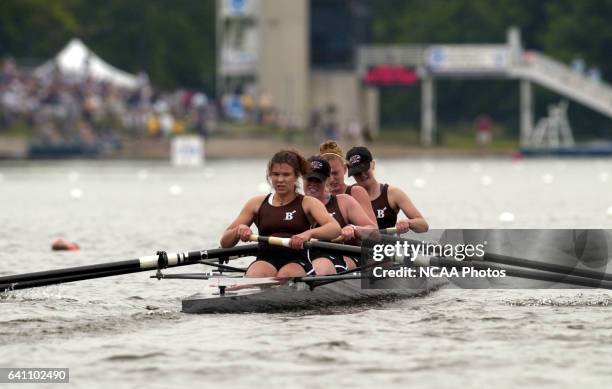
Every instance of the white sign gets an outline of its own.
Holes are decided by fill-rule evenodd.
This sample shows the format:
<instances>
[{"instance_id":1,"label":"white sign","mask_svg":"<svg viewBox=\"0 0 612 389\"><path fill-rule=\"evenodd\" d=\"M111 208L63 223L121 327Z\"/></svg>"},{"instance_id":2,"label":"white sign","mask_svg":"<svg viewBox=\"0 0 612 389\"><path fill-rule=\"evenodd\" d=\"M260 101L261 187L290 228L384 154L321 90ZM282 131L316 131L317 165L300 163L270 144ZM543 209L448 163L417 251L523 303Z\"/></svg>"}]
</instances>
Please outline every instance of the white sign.
<instances>
[{"instance_id":1,"label":"white sign","mask_svg":"<svg viewBox=\"0 0 612 389\"><path fill-rule=\"evenodd\" d=\"M199 166L203 164L204 158L204 140L198 136L193 136L177 136L172 139L171 148L171 156L172 164L176 166Z\"/></svg>"},{"instance_id":2,"label":"white sign","mask_svg":"<svg viewBox=\"0 0 612 389\"><path fill-rule=\"evenodd\" d=\"M503 45L445 45L443 46L431 46L425 52L425 62L430 71L434 73L456 74L475 73L494 73L501 74L507 71L510 63L510 54L507 46Z\"/></svg>"},{"instance_id":3,"label":"white sign","mask_svg":"<svg viewBox=\"0 0 612 389\"><path fill-rule=\"evenodd\" d=\"M221 55L221 70L222 74L227 75L254 74L256 70L257 60L257 54L247 51L224 49Z\"/></svg>"},{"instance_id":4,"label":"white sign","mask_svg":"<svg viewBox=\"0 0 612 389\"><path fill-rule=\"evenodd\" d=\"M254 16L257 9L258 4L258 0L222 0L221 5L221 15L227 17L249 17Z\"/></svg>"}]
</instances>

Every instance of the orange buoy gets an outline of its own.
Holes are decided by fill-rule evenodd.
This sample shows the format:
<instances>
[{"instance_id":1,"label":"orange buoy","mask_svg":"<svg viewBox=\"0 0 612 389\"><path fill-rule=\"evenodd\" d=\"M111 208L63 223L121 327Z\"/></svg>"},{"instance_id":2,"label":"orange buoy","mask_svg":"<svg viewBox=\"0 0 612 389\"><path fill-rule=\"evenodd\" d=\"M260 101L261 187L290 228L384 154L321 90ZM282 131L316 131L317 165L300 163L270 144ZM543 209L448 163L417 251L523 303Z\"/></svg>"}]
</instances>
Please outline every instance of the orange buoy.
<instances>
[{"instance_id":1,"label":"orange buoy","mask_svg":"<svg viewBox=\"0 0 612 389\"><path fill-rule=\"evenodd\" d=\"M52 243L52 250L57 251L76 251L80 249L80 247L75 243L66 241L65 239L59 238Z\"/></svg>"},{"instance_id":2,"label":"orange buoy","mask_svg":"<svg viewBox=\"0 0 612 389\"><path fill-rule=\"evenodd\" d=\"M511 156L512 161L516 161L515 162L523 159L523 154L519 151L513 151L511 155Z\"/></svg>"}]
</instances>

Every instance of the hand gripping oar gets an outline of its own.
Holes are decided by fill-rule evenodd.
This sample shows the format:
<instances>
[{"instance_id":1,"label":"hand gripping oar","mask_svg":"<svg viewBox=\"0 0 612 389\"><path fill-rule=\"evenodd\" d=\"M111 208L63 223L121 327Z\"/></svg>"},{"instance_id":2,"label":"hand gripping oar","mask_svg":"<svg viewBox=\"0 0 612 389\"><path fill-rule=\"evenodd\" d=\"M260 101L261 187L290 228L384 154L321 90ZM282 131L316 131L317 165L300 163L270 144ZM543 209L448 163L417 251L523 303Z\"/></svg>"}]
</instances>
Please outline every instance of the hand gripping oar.
<instances>
[{"instance_id":1,"label":"hand gripping oar","mask_svg":"<svg viewBox=\"0 0 612 389\"><path fill-rule=\"evenodd\" d=\"M380 233L383 234L398 234L397 229L396 227L392 227L388 228L384 228L379 230Z\"/></svg>"},{"instance_id":2,"label":"hand gripping oar","mask_svg":"<svg viewBox=\"0 0 612 389\"><path fill-rule=\"evenodd\" d=\"M144 271L196 264L201 260L217 258L224 259L253 255L257 252L257 244L250 244L228 248L224 248L176 253L170 253L160 252L156 255L143 257L136 259L90 265L68 268L0 277L0 291L7 289L21 289L67 282L125 274Z\"/></svg>"},{"instance_id":3,"label":"hand gripping oar","mask_svg":"<svg viewBox=\"0 0 612 389\"><path fill-rule=\"evenodd\" d=\"M362 248L359 246L353 246L342 244L312 240L304 242L303 247L306 249L314 248L343 255L362 255ZM278 246L289 247L290 238L261 236L253 233L249 238L250 241L256 241L262 243L266 243L270 245Z\"/></svg>"}]
</instances>

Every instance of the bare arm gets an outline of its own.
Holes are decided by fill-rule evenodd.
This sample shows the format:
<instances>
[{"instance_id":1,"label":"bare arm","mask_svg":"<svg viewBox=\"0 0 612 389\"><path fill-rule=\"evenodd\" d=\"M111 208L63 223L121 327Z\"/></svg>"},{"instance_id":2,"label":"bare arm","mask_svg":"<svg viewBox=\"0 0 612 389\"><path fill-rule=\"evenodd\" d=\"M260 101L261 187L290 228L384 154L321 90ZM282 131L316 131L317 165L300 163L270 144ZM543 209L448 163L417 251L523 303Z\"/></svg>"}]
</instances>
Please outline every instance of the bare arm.
<instances>
[{"instance_id":1,"label":"bare arm","mask_svg":"<svg viewBox=\"0 0 612 389\"><path fill-rule=\"evenodd\" d=\"M377 222L375 214L373 210L372 205L367 192L365 189L359 186L352 186L350 194L359 204L364 211L367 217L377 226Z\"/></svg>"},{"instance_id":2,"label":"bare arm","mask_svg":"<svg viewBox=\"0 0 612 389\"><path fill-rule=\"evenodd\" d=\"M354 198L350 196L346 195L338 195L338 200L344 215L347 215L346 219L347 223L352 224L356 226L367 228L378 229L376 222L374 222L369 218L364 210Z\"/></svg>"},{"instance_id":3,"label":"bare arm","mask_svg":"<svg viewBox=\"0 0 612 389\"><path fill-rule=\"evenodd\" d=\"M388 197L390 205L395 209L401 209L408 219L409 229L418 232L426 232L429 228L428 223L407 195L399 188L392 186L390 186L388 190ZM399 220L398 223L400 225L406 221L404 220Z\"/></svg>"},{"instance_id":4,"label":"bare arm","mask_svg":"<svg viewBox=\"0 0 612 389\"><path fill-rule=\"evenodd\" d=\"M348 195L337 195L338 203L348 225L342 228L342 236L345 241L351 240L356 237L359 238L363 238L364 234L368 236L374 232L378 232L378 226L370 220L363 209L355 199Z\"/></svg>"},{"instance_id":5,"label":"bare arm","mask_svg":"<svg viewBox=\"0 0 612 389\"><path fill-rule=\"evenodd\" d=\"M310 196L304 196L303 205L304 211L320 226L309 230L304 233L308 239L313 238L324 240L331 240L337 237L341 234L341 229L338 223L327 211L324 205L318 200Z\"/></svg>"},{"instance_id":6,"label":"bare arm","mask_svg":"<svg viewBox=\"0 0 612 389\"><path fill-rule=\"evenodd\" d=\"M220 243L222 248L232 247L236 245L243 235L246 237L252 233L249 227L253 222L259 206L264 200L266 196L257 196L248 200L234 221L230 224L221 237Z\"/></svg>"}]
</instances>

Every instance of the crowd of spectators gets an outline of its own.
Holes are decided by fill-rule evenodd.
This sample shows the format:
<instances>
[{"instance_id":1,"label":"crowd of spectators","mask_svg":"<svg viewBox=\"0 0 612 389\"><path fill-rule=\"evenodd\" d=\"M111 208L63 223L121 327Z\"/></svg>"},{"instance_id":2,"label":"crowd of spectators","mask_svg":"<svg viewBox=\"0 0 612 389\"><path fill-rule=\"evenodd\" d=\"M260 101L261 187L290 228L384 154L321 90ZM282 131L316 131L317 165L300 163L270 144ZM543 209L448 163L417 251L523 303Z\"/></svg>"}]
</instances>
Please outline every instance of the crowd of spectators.
<instances>
[{"instance_id":1,"label":"crowd of spectators","mask_svg":"<svg viewBox=\"0 0 612 389\"><path fill-rule=\"evenodd\" d=\"M133 90L117 87L109 83L87 77L61 74L57 72L45 75L37 74L34 70L19 67L12 58L2 60L0 71L0 134L7 131L22 131L31 132L34 138L41 142L54 143L77 142L89 143L96 142L115 142L123 136L140 137L160 137L193 131L207 137L211 121L214 117L214 105L209 103L207 96L203 93L179 89L171 92L161 92L156 90L146 81L137 89Z\"/></svg>"},{"instance_id":2,"label":"crowd of spectators","mask_svg":"<svg viewBox=\"0 0 612 389\"><path fill-rule=\"evenodd\" d=\"M66 144L98 144L119 145L122 138L164 138L174 134L195 133L207 137L219 119L281 129L290 137L299 131L295 118L278 111L273 105L272 97L266 94L244 93L226 94L217 101L210 100L203 92L180 89L169 92L157 91L143 75L137 89L126 89L92 77L63 74L57 71L44 73L18 66L13 59L7 58L0 61L0 135L10 132L28 134L36 143L53 145ZM313 111L308 126L313 143L317 143L322 139L354 138L361 141L363 130L357 120L341 128L337 123L335 107L331 106L325 109Z\"/></svg>"}]
</instances>

